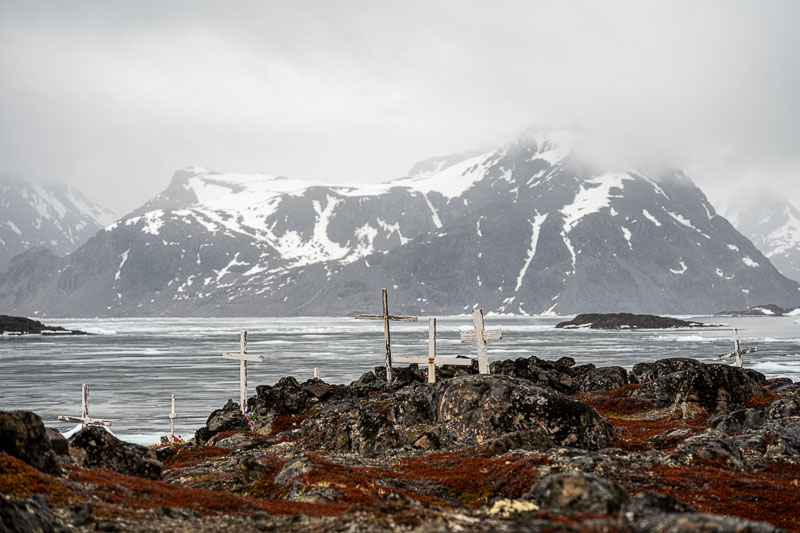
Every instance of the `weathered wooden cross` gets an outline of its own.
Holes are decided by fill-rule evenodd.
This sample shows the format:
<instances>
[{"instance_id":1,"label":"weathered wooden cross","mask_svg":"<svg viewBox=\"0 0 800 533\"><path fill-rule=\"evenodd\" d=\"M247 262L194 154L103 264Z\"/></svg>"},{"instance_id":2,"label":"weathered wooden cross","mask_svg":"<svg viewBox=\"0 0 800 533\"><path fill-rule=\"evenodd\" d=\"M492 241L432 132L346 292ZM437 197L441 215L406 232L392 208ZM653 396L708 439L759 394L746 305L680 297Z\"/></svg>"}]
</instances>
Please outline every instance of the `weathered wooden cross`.
<instances>
[{"instance_id":1,"label":"weathered wooden cross","mask_svg":"<svg viewBox=\"0 0 800 533\"><path fill-rule=\"evenodd\" d=\"M429 318L429 352L428 357L395 357L393 361L408 363L428 364L428 383L435 383L435 366L452 365L458 365L467 366L472 364L472 360L467 358L445 357L436 357L436 318Z\"/></svg>"},{"instance_id":2,"label":"weathered wooden cross","mask_svg":"<svg viewBox=\"0 0 800 533\"><path fill-rule=\"evenodd\" d=\"M741 355L757 352L757 347L753 347L745 349L741 349L739 341L738 332L736 328L733 329L734 345L734 351L724 354L718 356L719 361L720 360L732 357L735 357L736 363L738 367L742 368L742 360Z\"/></svg>"},{"instance_id":3,"label":"weathered wooden cross","mask_svg":"<svg viewBox=\"0 0 800 533\"><path fill-rule=\"evenodd\" d=\"M391 384L393 380L391 363L392 365L392 361L390 339L389 321L404 321L415 322L419 319L414 316L401 316L389 315L388 308L388 291L384 288L382 291L382 302L383 314L379 315L361 314L356 314L355 319L378 320L383 320L384 324L384 329L386 356L386 373L387 383Z\"/></svg>"},{"instance_id":4,"label":"weathered wooden cross","mask_svg":"<svg viewBox=\"0 0 800 533\"><path fill-rule=\"evenodd\" d=\"M489 374L488 352L486 340L498 340L502 338L501 329L484 330L484 321L482 309L473 310L474 332L461 332L460 339L462 343L475 342L477 347L479 374Z\"/></svg>"},{"instance_id":5,"label":"weathered wooden cross","mask_svg":"<svg viewBox=\"0 0 800 533\"><path fill-rule=\"evenodd\" d=\"M169 416L170 420L170 436L174 436L174 423L177 416L175 410L175 396L173 393L171 396L171 411Z\"/></svg>"},{"instance_id":6,"label":"weathered wooden cross","mask_svg":"<svg viewBox=\"0 0 800 533\"><path fill-rule=\"evenodd\" d=\"M110 420L96 419L90 418L88 412L88 384L82 384L82 414L81 418L69 416L59 416L57 420L68 422L79 422L85 427L89 425L98 425L109 426L113 424Z\"/></svg>"},{"instance_id":7,"label":"weathered wooden cross","mask_svg":"<svg viewBox=\"0 0 800 533\"><path fill-rule=\"evenodd\" d=\"M223 353L223 358L228 359L236 360L240 361L240 408L242 413L246 413L247 387L247 361L258 362L263 362L264 357L260 355L247 354L247 331L241 329L240 340L240 353Z\"/></svg>"}]
</instances>

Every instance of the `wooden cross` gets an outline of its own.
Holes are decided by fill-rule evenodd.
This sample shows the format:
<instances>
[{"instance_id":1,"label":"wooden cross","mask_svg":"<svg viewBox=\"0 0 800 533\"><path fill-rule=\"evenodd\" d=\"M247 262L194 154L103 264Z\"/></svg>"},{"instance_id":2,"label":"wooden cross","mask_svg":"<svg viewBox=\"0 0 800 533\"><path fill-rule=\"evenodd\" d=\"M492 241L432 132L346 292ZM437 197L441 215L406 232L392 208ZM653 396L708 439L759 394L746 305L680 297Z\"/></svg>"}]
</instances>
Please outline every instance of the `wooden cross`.
<instances>
[{"instance_id":1,"label":"wooden cross","mask_svg":"<svg viewBox=\"0 0 800 533\"><path fill-rule=\"evenodd\" d=\"M745 349L741 349L739 341L738 332L736 328L733 329L734 345L734 351L724 354L718 356L719 361L720 360L732 357L735 357L736 363L738 367L742 368L742 360L741 355L757 352L757 347L753 347Z\"/></svg>"},{"instance_id":2,"label":"wooden cross","mask_svg":"<svg viewBox=\"0 0 800 533\"><path fill-rule=\"evenodd\" d=\"M319 379L320 374L319 369L320 368L316 367L314 369L313 375L314 373L314 379Z\"/></svg>"},{"instance_id":3,"label":"wooden cross","mask_svg":"<svg viewBox=\"0 0 800 533\"><path fill-rule=\"evenodd\" d=\"M474 332L461 332L460 339L462 343L475 342L477 347L479 374L489 374L487 340L498 340L502 338L501 329L496 329L484 330L484 321L482 309L477 309L473 311Z\"/></svg>"},{"instance_id":4,"label":"wooden cross","mask_svg":"<svg viewBox=\"0 0 800 533\"><path fill-rule=\"evenodd\" d=\"M82 414L81 418L69 416L59 416L57 420L68 422L80 422L85 428L89 425L96 425L109 426L113 424L110 420L94 419L90 418L88 412L88 384L82 384Z\"/></svg>"},{"instance_id":5,"label":"wooden cross","mask_svg":"<svg viewBox=\"0 0 800 533\"><path fill-rule=\"evenodd\" d=\"M241 329L240 340L240 353L223 353L223 359L240 360L240 406L242 413L246 413L247 387L247 361L259 362L263 362L264 357L259 355L247 354L247 332Z\"/></svg>"},{"instance_id":6,"label":"wooden cross","mask_svg":"<svg viewBox=\"0 0 800 533\"><path fill-rule=\"evenodd\" d=\"M436 318L429 318L429 352L428 357L395 357L393 361L398 362L428 364L428 383L435 383L435 366L452 365L460 365L464 366L472 364L472 360L467 358L445 357L436 358Z\"/></svg>"},{"instance_id":7,"label":"wooden cross","mask_svg":"<svg viewBox=\"0 0 800 533\"><path fill-rule=\"evenodd\" d=\"M170 436L174 436L174 423L177 416L175 410L175 396L173 393L171 396L171 411L169 416L170 420Z\"/></svg>"},{"instance_id":8,"label":"wooden cross","mask_svg":"<svg viewBox=\"0 0 800 533\"><path fill-rule=\"evenodd\" d=\"M392 373L392 360L390 342L390 338L389 321L404 321L415 322L419 319L414 316L401 316L389 315L388 310L388 292L386 288L382 288L382 300L383 314L379 315L361 314L356 314L355 319L378 320L383 320L384 324L384 329L386 356L386 373L387 383L391 384L393 380Z\"/></svg>"}]
</instances>

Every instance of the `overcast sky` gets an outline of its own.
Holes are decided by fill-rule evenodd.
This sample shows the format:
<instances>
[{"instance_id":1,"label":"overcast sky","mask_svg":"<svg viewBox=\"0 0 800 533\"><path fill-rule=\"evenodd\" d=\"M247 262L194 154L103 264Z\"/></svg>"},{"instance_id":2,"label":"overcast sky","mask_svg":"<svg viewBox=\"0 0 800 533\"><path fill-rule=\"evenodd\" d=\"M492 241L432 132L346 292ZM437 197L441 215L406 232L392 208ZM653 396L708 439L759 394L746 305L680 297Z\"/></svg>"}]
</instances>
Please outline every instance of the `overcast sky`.
<instances>
[{"instance_id":1,"label":"overcast sky","mask_svg":"<svg viewBox=\"0 0 800 533\"><path fill-rule=\"evenodd\" d=\"M0 172L12 172L42 181L67 181L121 214L136 207L167 187L174 170L195 164L223 171L258 172L329 181L380 182L404 175L415 161L434 155L502 145L530 125L581 128L613 164L625 165L647 160L683 167L717 204L747 184L769 184L800 199L800 1L535 2L411 2L180 2L154 1L38 2L0 0Z\"/></svg>"}]
</instances>

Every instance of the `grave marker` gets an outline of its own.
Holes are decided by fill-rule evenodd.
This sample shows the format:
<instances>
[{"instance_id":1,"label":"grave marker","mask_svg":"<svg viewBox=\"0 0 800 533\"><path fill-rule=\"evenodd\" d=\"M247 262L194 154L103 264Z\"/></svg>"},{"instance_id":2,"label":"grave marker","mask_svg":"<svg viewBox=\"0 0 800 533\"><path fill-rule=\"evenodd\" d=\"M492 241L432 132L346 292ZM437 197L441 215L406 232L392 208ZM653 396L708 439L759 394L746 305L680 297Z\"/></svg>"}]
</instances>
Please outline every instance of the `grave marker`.
<instances>
[{"instance_id":1,"label":"grave marker","mask_svg":"<svg viewBox=\"0 0 800 533\"><path fill-rule=\"evenodd\" d=\"M175 405L175 396L173 393L171 396L171 411L169 416L170 420L170 436L174 436L174 423L176 418Z\"/></svg>"},{"instance_id":2,"label":"grave marker","mask_svg":"<svg viewBox=\"0 0 800 533\"><path fill-rule=\"evenodd\" d=\"M354 315L356 319L377 320L383 320L384 324L384 331L386 355L386 373L387 383L391 384L393 379L391 366L392 362L389 323L391 321L404 321L415 322L419 319L414 316L401 316L389 315L388 308L388 292L385 287L382 291L382 304L383 312L381 315L359 314Z\"/></svg>"},{"instance_id":3,"label":"grave marker","mask_svg":"<svg viewBox=\"0 0 800 533\"><path fill-rule=\"evenodd\" d=\"M461 332L460 337L462 343L475 342L477 347L479 374L489 374L487 340L498 340L502 338L502 334L500 329L495 329L485 330L484 325L484 319L482 309L473 310L474 332Z\"/></svg>"},{"instance_id":4,"label":"grave marker","mask_svg":"<svg viewBox=\"0 0 800 533\"><path fill-rule=\"evenodd\" d=\"M89 418L88 407L88 384L82 384L82 414L81 418L69 416L59 416L57 420L68 422L78 422L82 424L84 428L90 425L96 425L109 426L113 424L110 420L96 419Z\"/></svg>"},{"instance_id":5,"label":"grave marker","mask_svg":"<svg viewBox=\"0 0 800 533\"><path fill-rule=\"evenodd\" d=\"M247 387L247 361L258 362L263 362L264 357L260 355L247 354L247 331L241 329L240 338L240 353L223 353L223 359L240 360L240 406L242 413L246 413Z\"/></svg>"},{"instance_id":6,"label":"grave marker","mask_svg":"<svg viewBox=\"0 0 800 533\"><path fill-rule=\"evenodd\" d=\"M739 341L738 332L736 328L733 329L734 345L734 351L724 354L718 356L719 361L720 360L732 357L735 357L736 363L738 367L742 368L742 360L741 356L746 354L753 353L757 351L757 347L753 347L745 349L740 349L740 345Z\"/></svg>"},{"instance_id":7,"label":"grave marker","mask_svg":"<svg viewBox=\"0 0 800 533\"><path fill-rule=\"evenodd\" d=\"M436 358L436 318L429 318L429 352L428 357L395 357L394 362L400 362L424 364L428 363L428 383L435 383L435 366L452 365L457 365L466 366L472 364L472 360L467 358L445 357Z\"/></svg>"}]
</instances>

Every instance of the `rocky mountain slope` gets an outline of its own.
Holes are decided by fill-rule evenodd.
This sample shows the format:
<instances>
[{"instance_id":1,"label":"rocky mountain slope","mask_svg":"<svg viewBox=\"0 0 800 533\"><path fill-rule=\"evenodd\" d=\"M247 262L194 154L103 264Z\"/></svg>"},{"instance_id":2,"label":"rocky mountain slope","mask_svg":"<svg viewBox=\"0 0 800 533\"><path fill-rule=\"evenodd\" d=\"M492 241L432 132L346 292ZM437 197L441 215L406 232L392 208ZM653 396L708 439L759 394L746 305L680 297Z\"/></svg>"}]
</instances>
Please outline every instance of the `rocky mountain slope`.
<instances>
[{"instance_id":1,"label":"rocky mountain slope","mask_svg":"<svg viewBox=\"0 0 800 533\"><path fill-rule=\"evenodd\" d=\"M738 203L731 207L727 215L732 224L755 244L773 263L780 272L793 280L800 281L800 211L791 203L787 197L771 190L762 189L747 195L747 201Z\"/></svg>"},{"instance_id":2,"label":"rocky mountain slope","mask_svg":"<svg viewBox=\"0 0 800 533\"><path fill-rule=\"evenodd\" d=\"M417 313L460 313L479 305L487 312L569 314L583 311L685 313L744 308L767 301L788 307L800 304L800 285L782 276L756 248L713 209L701 191L680 170L667 170L657 175L592 168L571 155L573 141L570 134L529 132L495 151L477 156L454 156L422 165L413 177L367 186L334 186L265 175L222 174L196 167L178 171L165 192L98 234L70 256L60 260L45 250L33 250L14 259L0 274L0 305L16 314L45 313L52 315L343 315L376 308L380 287L391 287L394 309Z\"/></svg>"},{"instance_id":3,"label":"rocky mountain slope","mask_svg":"<svg viewBox=\"0 0 800 533\"><path fill-rule=\"evenodd\" d=\"M0 248L0 266L7 264L11 258L33 247L46 247L58 255L66 255L74 251L113 219L113 213L88 199L75 189L65 185L46 186L33 183L16 176L5 174L0 176Z\"/></svg>"}]
</instances>

